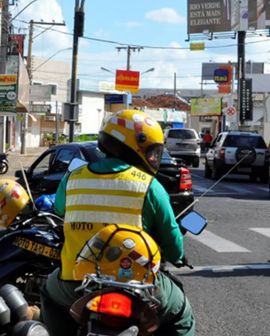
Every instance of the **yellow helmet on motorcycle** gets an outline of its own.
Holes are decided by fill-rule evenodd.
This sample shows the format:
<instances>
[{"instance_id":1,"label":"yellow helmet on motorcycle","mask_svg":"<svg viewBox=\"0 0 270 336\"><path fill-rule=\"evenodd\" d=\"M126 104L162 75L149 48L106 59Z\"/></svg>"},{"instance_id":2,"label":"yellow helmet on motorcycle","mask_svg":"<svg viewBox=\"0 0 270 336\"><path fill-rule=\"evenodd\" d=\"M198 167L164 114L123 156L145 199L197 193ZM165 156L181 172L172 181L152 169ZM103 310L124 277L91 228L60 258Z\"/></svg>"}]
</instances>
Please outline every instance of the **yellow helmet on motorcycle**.
<instances>
[{"instance_id":1,"label":"yellow helmet on motorcycle","mask_svg":"<svg viewBox=\"0 0 270 336\"><path fill-rule=\"evenodd\" d=\"M145 112L138 110L131 110L123 110L111 115L104 123L99 133L98 142L101 150L121 159L130 164L144 168L150 173L154 174L158 171L164 147L164 139L163 132L158 122Z\"/></svg>"},{"instance_id":2,"label":"yellow helmet on motorcycle","mask_svg":"<svg viewBox=\"0 0 270 336\"><path fill-rule=\"evenodd\" d=\"M25 208L29 201L29 197L27 193L23 187L18 183L10 179L0 179L0 226L8 227L19 213Z\"/></svg>"},{"instance_id":3,"label":"yellow helmet on motorcycle","mask_svg":"<svg viewBox=\"0 0 270 336\"><path fill-rule=\"evenodd\" d=\"M73 276L75 280L82 280L87 273L95 273L99 275L106 275L117 281L124 282L132 280L148 283L153 283L160 266L160 262L161 258L158 246L151 236L140 228L124 224L113 224L105 227L95 234L84 246L78 256L73 272Z\"/></svg>"}]
</instances>

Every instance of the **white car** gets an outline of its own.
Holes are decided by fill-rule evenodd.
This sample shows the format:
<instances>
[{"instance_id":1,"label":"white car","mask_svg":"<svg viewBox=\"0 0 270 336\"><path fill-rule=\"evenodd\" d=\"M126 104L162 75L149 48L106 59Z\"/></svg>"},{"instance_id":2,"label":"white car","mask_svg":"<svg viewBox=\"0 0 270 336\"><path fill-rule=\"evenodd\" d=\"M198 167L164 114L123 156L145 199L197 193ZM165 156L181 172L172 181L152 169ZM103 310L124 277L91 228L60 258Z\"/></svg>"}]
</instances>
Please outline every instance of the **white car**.
<instances>
[{"instance_id":1,"label":"white car","mask_svg":"<svg viewBox=\"0 0 270 336\"><path fill-rule=\"evenodd\" d=\"M223 132L219 133L212 143L206 154L205 161L205 168L204 173L205 177L217 179L229 171L233 174L249 175L251 180L255 181L258 177L262 183L267 183L269 176L269 151L262 136L256 133L235 131L230 131L228 132Z\"/></svg>"},{"instance_id":2,"label":"white car","mask_svg":"<svg viewBox=\"0 0 270 336\"><path fill-rule=\"evenodd\" d=\"M202 141L200 137L195 129L187 128L171 128L164 131L165 145L167 149L171 156L177 159L183 159L186 164L192 164L193 167L199 167L200 158L201 152L201 141Z\"/></svg>"}]
</instances>

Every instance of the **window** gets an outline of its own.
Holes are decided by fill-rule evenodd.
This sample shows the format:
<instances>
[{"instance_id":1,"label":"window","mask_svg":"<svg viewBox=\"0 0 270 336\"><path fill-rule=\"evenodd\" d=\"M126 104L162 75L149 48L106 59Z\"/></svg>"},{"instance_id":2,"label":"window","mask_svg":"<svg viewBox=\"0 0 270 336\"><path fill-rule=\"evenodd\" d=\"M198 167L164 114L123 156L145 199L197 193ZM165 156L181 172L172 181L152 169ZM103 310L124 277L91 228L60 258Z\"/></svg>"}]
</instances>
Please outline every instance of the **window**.
<instances>
[{"instance_id":1,"label":"window","mask_svg":"<svg viewBox=\"0 0 270 336\"><path fill-rule=\"evenodd\" d=\"M51 94L53 95L57 95L57 85L55 84L49 84L51 88Z\"/></svg>"},{"instance_id":2,"label":"window","mask_svg":"<svg viewBox=\"0 0 270 336\"><path fill-rule=\"evenodd\" d=\"M64 149L60 150L55 159L53 165L52 169L54 173L57 172L65 172L68 168L70 162L73 158L75 154L74 150L70 149Z\"/></svg>"},{"instance_id":3,"label":"window","mask_svg":"<svg viewBox=\"0 0 270 336\"><path fill-rule=\"evenodd\" d=\"M41 159L41 160L34 168L32 174L33 178L35 176L48 174L49 173L50 163L52 160L55 154L55 152L51 152L49 153Z\"/></svg>"},{"instance_id":4,"label":"window","mask_svg":"<svg viewBox=\"0 0 270 336\"><path fill-rule=\"evenodd\" d=\"M196 138L195 133L191 130L184 129L182 130L170 130L168 136L168 138L185 139L194 139Z\"/></svg>"}]
</instances>

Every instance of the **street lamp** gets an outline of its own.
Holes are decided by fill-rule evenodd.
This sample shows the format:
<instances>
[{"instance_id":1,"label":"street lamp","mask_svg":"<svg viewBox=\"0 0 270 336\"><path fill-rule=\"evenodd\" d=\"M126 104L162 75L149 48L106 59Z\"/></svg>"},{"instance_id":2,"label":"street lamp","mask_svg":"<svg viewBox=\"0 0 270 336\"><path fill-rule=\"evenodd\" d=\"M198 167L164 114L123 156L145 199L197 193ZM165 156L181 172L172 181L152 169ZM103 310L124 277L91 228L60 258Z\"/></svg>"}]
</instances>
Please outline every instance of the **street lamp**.
<instances>
[{"instance_id":1,"label":"street lamp","mask_svg":"<svg viewBox=\"0 0 270 336\"><path fill-rule=\"evenodd\" d=\"M100 67L101 70L114 74L114 72L104 67Z\"/></svg>"},{"instance_id":2,"label":"street lamp","mask_svg":"<svg viewBox=\"0 0 270 336\"><path fill-rule=\"evenodd\" d=\"M49 61L55 56L59 53L64 51L71 50L73 49L70 47L68 48L61 49L57 51L48 58L42 63L38 66L32 70L32 74L35 70L36 71L45 64Z\"/></svg>"},{"instance_id":3,"label":"street lamp","mask_svg":"<svg viewBox=\"0 0 270 336\"><path fill-rule=\"evenodd\" d=\"M153 71L156 69L154 67L147 69L147 70L140 73L142 75ZM114 74L116 74L114 72L104 67L100 67L101 70Z\"/></svg>"},{"instance_id":4,"label":"street lamp","mask_svg":"<svg viewBox=\"0 0 270 336\"><path fill-rule=\"evenodd\" d=\"M151 68L150 68L147 70L143 72L141 72L141 75L151 72L152 72L156 69L153 67Z\"/></svg>"}]
</instances>

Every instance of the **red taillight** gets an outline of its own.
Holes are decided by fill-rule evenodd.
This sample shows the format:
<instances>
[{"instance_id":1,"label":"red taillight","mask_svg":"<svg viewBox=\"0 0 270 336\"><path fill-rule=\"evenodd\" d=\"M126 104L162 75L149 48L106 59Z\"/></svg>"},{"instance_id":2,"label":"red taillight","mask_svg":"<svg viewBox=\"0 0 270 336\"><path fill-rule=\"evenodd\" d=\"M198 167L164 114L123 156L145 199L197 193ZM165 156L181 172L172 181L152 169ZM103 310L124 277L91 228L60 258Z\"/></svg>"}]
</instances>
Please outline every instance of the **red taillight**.
<instances>
[{"instance_id":1,"label":"red taillight","mask_svg":"<svg viewBox=\"0 0 270 336\"><path fill-rule=\"evenodd\" d=\"M180 190L191 190L192 188L192 180L190 172L188 168L181 167L179 170L180 174L179 189Z\"/></svg>"},{"instance_id":2,"label":"red taillight","mask_svg":"<svg viewBox=\"0 0 270 336\"><path fill-rule=\"evenodd\" d=\"M221 159L225 159L225 148L221 148L219 152L219 158Z\"/></svg>"},{"instance_id":3,"label":"red taillight","mask_svg":"<svg viewBox=\"0 0 270 336\"><path fill-rule=\"evenodd\" d=\"M108 293L98 296L97 296L90 300L87 304L87 308L92 311L105 314L123 317L129 318L131 316L132 312L132 300L128 297L125 295L118 293Z\"/></svg>"}]
</instances>

